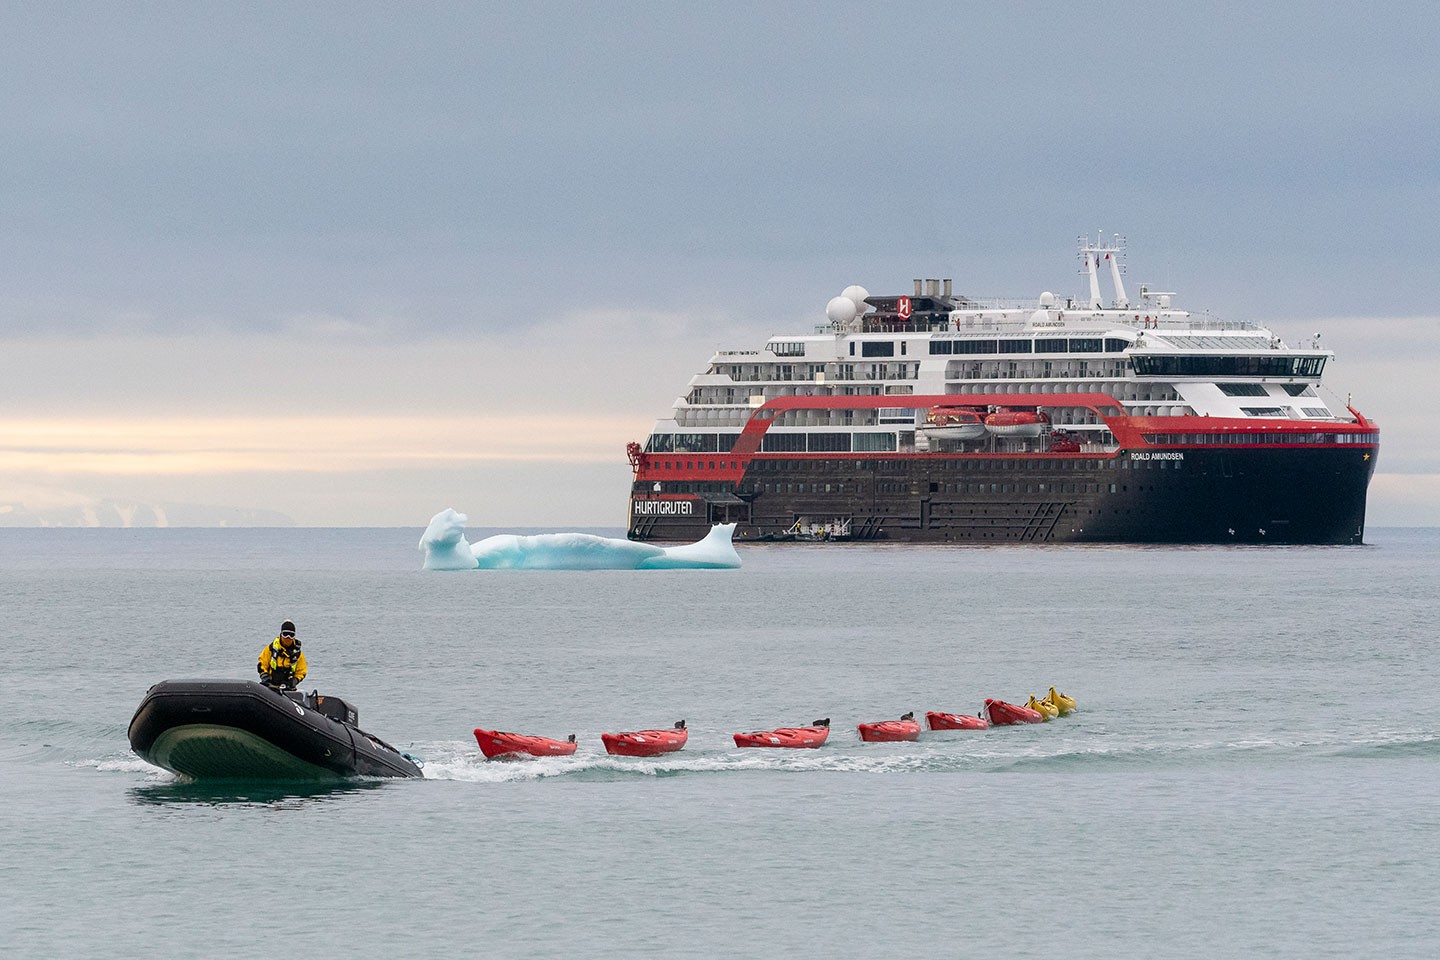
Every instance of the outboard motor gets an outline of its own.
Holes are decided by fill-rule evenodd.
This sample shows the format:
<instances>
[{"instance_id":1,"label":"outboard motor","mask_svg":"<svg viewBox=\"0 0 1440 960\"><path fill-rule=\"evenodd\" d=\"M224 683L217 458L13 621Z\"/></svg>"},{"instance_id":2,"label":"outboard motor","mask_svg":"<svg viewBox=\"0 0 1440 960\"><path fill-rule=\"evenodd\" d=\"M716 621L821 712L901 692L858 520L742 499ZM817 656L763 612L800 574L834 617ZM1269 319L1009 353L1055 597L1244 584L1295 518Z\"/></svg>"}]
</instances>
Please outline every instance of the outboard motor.
<instances>
[{"instance_id":1,"label":"outboard motor","mask_svg":"<svg viewBox=\"0 0 1440 960\"><path fill-rule=\"evenodd\" d=\"M358 726L358 711L351 704L336 696L314 693L312 707L320 714L330 719L353 726Z\"/></svg>"}]
</instances>

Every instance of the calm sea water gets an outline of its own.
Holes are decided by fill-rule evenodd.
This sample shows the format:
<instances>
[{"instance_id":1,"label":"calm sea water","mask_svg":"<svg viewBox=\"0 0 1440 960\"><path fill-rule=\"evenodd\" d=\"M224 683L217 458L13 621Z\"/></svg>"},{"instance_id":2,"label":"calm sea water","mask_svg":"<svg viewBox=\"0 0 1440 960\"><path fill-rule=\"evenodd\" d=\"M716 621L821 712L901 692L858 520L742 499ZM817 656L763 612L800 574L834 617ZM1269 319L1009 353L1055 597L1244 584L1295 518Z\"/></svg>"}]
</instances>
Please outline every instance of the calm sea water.
<instances>
[{"instance_id":1,"label":"calm sea water","mask_svg":"<svg viewBox=\"0 0 1440 960\"><path fill-rule=\"evenodd\" d=\"M741 571L421 573L416 530L0 530L0 603L8 648L0 683L0 954L9 957L262 957L303 951L331 957L938 957L991 953L1104 957L1165 950L1206 957L1351 957L1440 947L1440 896L1434 852L1440 831L1440 661L1436 655L1440 531L1370 530L1371 545L1352 548L891 547L859 545L743 545ZM427 760L427 778L319 788L185 785L130 754L125 727L148 685L163 678L253 676L255 655L285 617L299 623L315 688L355 702L364 728ZM860 744L853 724L931 709L973 713L986 695L1019 701L1053 684L1079 699L1079 713L1041 726L925 736L918 744ZM487 765L469 732L478 725L580 739L575 758ZM657 761L606 757L598 734L683 719L693 732L686 751ZM831 743L815 752L736 751L730 732L833 717Z\"/></svg>"}]
</instances>

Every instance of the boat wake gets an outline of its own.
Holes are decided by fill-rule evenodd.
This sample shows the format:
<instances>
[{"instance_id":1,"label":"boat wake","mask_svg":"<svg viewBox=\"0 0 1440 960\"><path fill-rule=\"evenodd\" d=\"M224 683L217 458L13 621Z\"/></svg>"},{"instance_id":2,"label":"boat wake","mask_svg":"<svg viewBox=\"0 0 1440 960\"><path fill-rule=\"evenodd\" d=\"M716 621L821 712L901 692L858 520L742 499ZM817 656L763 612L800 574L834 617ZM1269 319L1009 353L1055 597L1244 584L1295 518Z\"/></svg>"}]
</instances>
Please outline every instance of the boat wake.
<instances>
[{"instance_id":1,"label":"boat wake","mask_svg":"<svg viewBox=\"0 0 1440 960\"><path fill-rule=\"evenodd\" d=\"M1267 753L1267 762L1299 762L1318 757L1428 758L1440 753L1440 739L1426 733L1383 735L1371 741L1219 741L1189 744L1148 742L1082 747L1073 742L1043 742L992 734L967 733L956 737L930 736L919 742L876 744L851 743L806 750L693 749L649 758L620 757L583 749L572 756L487 762L469 742L451 741L420 745L427 759L425 774L428 779L490 783L522 782L558 779L597 781L721 774L826 772L872 774L1084 772L1142 768L1189 767L1211 763L1253 762L1257 753Z\"/></svg>"}]
</instances>

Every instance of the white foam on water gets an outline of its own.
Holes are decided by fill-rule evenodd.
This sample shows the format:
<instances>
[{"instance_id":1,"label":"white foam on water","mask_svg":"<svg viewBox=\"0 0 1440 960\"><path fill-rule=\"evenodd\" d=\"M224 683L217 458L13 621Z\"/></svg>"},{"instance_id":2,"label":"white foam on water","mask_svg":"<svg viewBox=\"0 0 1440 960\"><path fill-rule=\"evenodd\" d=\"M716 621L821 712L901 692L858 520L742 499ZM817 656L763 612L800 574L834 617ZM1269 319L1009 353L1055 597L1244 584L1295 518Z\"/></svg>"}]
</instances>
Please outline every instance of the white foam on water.
<instances>
[{"instance_id":1,"label":"white foam on water","mask_svg":"<svg viewBox=\"0 0 1440 960\"><path fill-rule=\"evenodd\" d=\"M70 765L80 768L91 768L100 772L141 773L150 774L149 780L155 782L167 782L177 779L175 775L134 756L95 758L73 761Z\"/></svg>"},{"instance_id":2,"label":"white foam on water","mask_svg":"<svg viewBox=\"0 0 1440 960\"><path fill-rule=\"evenodd\" d=\"M962 769L989 762L971 754L937 750L914 743L794 749L737 748L724 751L679 751L654 757L625 757L583 748L570 757L486 760L476 747L455 743L432 745L425 767L426 778L487 783L519 782L594 774L610 774L652 777L679 774L770 772L817 772L894 773L944 769Z\"/></svg>"}]
</instances>

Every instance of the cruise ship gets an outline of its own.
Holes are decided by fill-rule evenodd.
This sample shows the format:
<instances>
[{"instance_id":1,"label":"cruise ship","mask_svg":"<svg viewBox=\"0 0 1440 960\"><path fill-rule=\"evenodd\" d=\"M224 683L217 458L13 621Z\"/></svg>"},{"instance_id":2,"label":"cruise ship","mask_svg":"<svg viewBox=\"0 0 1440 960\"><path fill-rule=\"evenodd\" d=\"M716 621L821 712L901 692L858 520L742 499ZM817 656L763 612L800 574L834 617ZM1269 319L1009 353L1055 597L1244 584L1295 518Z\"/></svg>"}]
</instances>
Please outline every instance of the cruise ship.
<instances>
[{"instance_id":1,"label":"cruise ship","mask_svg":"<svg viewBox=\"0 0 1440 960\"><path fill-rule=\"evenodd\" d=\"M955 293L951 279L914 279L911 293L880 297L852 285L827 303L824 322L809 333L773 337L757 349L718 351L644 441L627 447L633 474L627 532L633 540L695 540L716 523L737 523L736 539L922 542L1084 542L1258 544L1354 544L1363 542L1367 488L1378 454L1379 427L1321 384L1331 353L1317 335L1293 344L1266 327L1191 313L1176 306L1176 294L1141 285L1134 301L1126 291L1123 237L1078 240L1081 294L1069 298L1045 292L1026 300L981 300ZM1102 295L1102 277L1112 289L1108 303Z\"/></svg>"}]
</instances>

